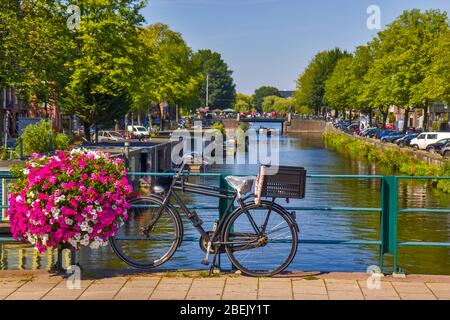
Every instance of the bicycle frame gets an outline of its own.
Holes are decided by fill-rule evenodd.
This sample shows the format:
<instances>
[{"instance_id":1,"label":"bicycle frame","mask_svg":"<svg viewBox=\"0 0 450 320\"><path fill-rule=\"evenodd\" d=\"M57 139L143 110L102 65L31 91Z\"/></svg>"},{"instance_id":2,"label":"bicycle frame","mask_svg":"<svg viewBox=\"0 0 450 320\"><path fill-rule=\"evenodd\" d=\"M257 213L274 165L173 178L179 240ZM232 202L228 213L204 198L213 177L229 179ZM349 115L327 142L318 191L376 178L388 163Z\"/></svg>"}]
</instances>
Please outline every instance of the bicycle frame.
<instances>
[{"instance_id":1,"label":"bicycle frame","mask_svg":"<svg viewBox=\"0 0 450 320\"><path fill-rule=\"evenodd\" d=\"M186 164L184 161L179 170L175 175L173 180L169 188L164 197L163 203L156 213L157 217L154 221L156 222L159 218L166 206L170 204L170 200L173 198L177 204L191 222L200 235L209 241L212 241L220 231L223 224L227 216L225 215L220 218L216 229L211 236L207 232L198 221L198 216L195 211L191 211L184 203L180 196L174 191L179 190L186 192L219 198L231 200L226 208L225 212L229 212L237 198L239 208L243 210L249 218L250 221L256 233L261 234L265 232L266 225L270 215L271 210L275 203L273 198L271 202L271 207L266 217L262 230L260 230L246 208L245 198L239 198L237 192L219 188L217 187L192 183L186 182L182 179L180 180L183 176L183 171ZM152 227L152 223L144 229L147 236ZM227 244L224 242L214 242L214 244ZM174 209L179 213L178 209Z\"/></svg>"}]
</instances>

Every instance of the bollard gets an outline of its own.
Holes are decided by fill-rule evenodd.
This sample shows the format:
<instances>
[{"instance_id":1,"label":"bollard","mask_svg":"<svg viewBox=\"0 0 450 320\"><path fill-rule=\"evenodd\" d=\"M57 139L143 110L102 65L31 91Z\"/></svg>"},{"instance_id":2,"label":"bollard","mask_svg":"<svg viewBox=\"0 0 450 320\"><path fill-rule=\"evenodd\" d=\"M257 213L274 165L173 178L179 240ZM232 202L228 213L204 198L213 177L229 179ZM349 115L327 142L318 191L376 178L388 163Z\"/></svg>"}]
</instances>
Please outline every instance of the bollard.
<instances>
[{"instance_id":1,"label":"bollard","mask_svg":"<svg viewBox=\"0 0 450 320\"><path fill-rule=\"evenodd\" d=\"M129 148L130 144L127 140L125 143L124 141L124 152L125 162L125 166L128 172L129 168Z\"/></svg>"}]
</instances>

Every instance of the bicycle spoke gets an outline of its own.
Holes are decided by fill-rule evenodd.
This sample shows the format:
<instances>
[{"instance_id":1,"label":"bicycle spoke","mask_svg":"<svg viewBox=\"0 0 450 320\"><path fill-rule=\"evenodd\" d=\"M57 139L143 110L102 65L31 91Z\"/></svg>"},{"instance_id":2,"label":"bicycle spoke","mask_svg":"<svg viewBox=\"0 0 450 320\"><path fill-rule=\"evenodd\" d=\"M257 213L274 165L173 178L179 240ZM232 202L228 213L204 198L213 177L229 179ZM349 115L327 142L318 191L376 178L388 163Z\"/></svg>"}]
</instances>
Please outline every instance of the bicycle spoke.
<instances>
[{"instance_id":1,"label":"bicycle spoke","mask_svg":"<svg viewBox=\"0 0 450 320\"><path fill-rule=\"evenodd\" d=\"M226 231L224 235L224 241L231 242L225 246L227 252L233 264L246 274L255 276L270 275L278 273L287 267L294 257L297 247L297 233L295 227L287 215L277 208L272 208L267 205L263 206L250 206L246 209L235 213L226 226ZM261 232L261 230L255 230L254 225L257 222L262 222L263 229L265 228L266 232ZM232 233L228 230L233 227ZM242 244L247 240L247 244ZM253 236L249 237L252 232Z\"/></svg>"}]
</instances>

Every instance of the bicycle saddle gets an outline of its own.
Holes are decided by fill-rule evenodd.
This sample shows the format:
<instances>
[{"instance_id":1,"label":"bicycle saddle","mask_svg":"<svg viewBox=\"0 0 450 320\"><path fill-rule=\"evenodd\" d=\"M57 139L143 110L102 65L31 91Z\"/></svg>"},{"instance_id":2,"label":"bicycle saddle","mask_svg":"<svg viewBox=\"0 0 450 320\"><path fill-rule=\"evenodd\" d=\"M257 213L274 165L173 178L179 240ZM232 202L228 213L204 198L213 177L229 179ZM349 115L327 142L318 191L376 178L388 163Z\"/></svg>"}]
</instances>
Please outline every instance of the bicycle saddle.
<instances>
[{"instance_id":1,"label":"bicycle saddle","mask_svg":"<svg viewBox=\"0 0 450 320\"><path fill-rule=\"evenodd\" d=\"M250 192L253 185L253 181L257 178L254 176L246 176L242 177L238 176L228 176L224 178L230 186L237 191L239 196L244 195Z\"/></svg>"}]
</instances>

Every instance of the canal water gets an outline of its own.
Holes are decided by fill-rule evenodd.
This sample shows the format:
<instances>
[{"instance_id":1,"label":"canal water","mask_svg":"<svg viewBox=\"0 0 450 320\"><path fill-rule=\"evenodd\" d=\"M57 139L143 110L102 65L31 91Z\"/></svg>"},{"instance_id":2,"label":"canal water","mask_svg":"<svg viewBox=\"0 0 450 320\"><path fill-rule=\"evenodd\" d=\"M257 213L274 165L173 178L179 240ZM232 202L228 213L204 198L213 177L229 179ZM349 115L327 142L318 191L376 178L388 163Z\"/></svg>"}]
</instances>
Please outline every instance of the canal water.
<instances>
[{"instance_id":1,"label":"canal water","mask_svg":"<svg viewBox=\"0 0 450 320\"><path fill-rule=\"evenodd\" d=\"M301 166L306 168L309 174L391 174L386 169L326 147L320 134L292 134L280 137L280 162L284 165ZM379 240L380 214L375 212L335 212L307 210L297 212L297 221L300 228L300 239L329 240ZM291 201L288 206L380 207L380 185L378 180L362 179L358 180L338 179L308 179L305 199ZM319 271L365 271L369 266L378 264L379 258L379 247L363 246L300 244L296 257L288 270ZM450 215L412 213L399 215L399 241L417 241L446 242L450 241ZM449 249L436 247L406 247L399 249L399 264L407 273L450 274L450 260ZM450 196L429 186L425 182L411 181L401 181L399 187L399 208L449 208ZM46 268L52 259L47 255L37 255L33 249L25 246L3 242L1 246L1 269L17 269ZM196 241L185 241L171 261L162 266L160 270L193 269L207 269L200 262L204 256ZM80 262L85 270L102 269L127 269L126 265L117 258L108 246L97 250L82 249L80 253ZM207 172L220 172L257 175L258 165L227 165L209 167ZM217 199L203 196L183 194L184 199L190 205L217 206ZM209 229L219 213L215 210L203 210L198 212L205 222L204 227ZM185 237L199 237L185 218ZM205 184L217 184L217 178L211 177L191 178ZM221 260L225 269L230 267L225 254Z\"/></svg>"}]
</instances>

